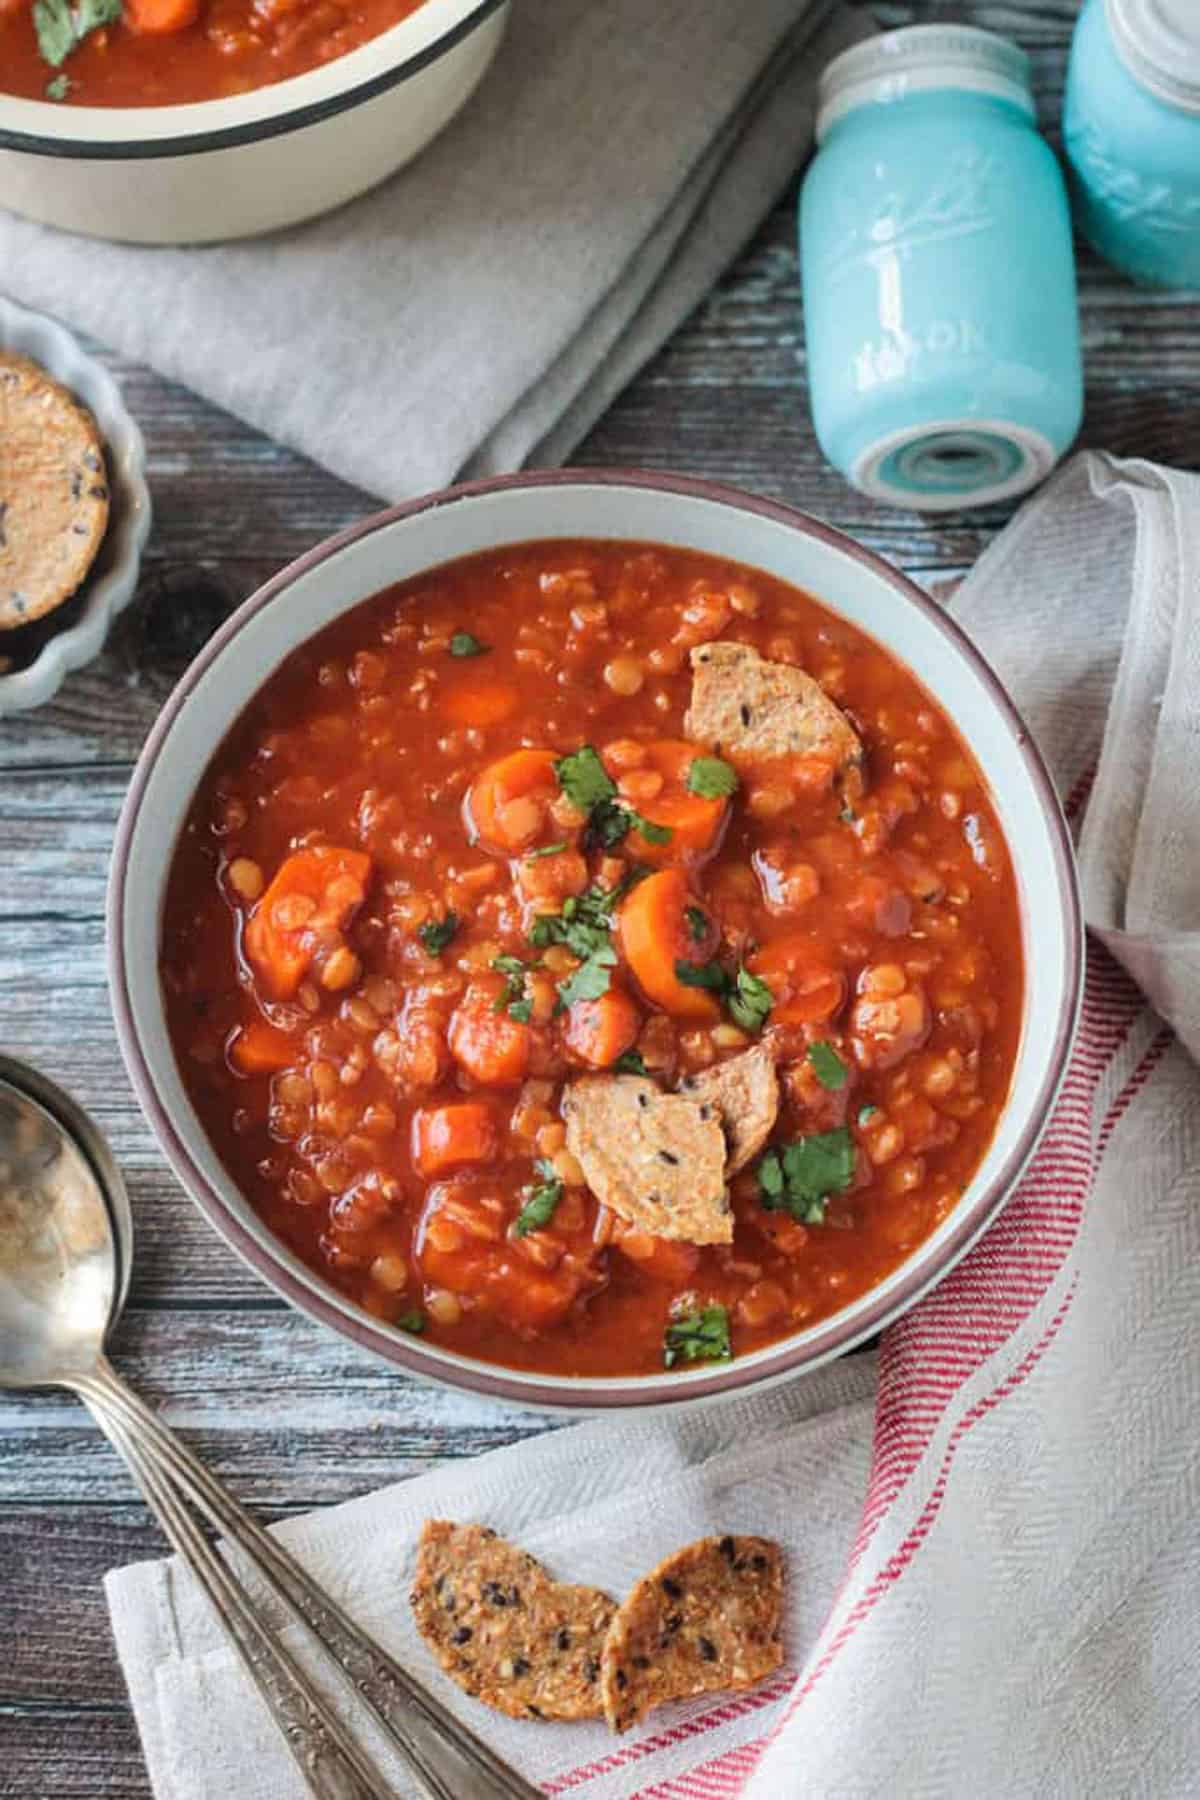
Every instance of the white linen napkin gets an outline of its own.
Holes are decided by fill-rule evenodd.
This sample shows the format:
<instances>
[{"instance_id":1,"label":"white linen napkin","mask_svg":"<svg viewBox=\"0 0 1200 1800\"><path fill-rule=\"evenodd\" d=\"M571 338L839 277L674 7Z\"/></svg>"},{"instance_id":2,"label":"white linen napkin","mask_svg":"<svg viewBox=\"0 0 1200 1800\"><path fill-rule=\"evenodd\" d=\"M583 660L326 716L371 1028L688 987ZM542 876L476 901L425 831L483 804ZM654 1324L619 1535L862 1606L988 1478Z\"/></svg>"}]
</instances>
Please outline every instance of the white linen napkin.
<instances>
[{"instance_id":1,"label":"white linen napkin","mask_svg":"<svg viewBox=\"0 0 1200 1800\"><path fill-rule=\"evenodd\" d=\"M441 487L459 476L562 461L620 389L702 298L759 224L812 145L816 78L825 61L870 28L825 0L517 0L499 59L459 119L413 164L379 189L327 218L253 242L191 249L134 249L63 235L0 212L0 285L17 300L52 313L198 392L366 490L393 500Z\"/></svg>"},{"instance_id":2,"label":"white linen napkin","mask_svg":"<svg viewBox=\"0 0 1200 1800\"><path fill-rule=\"evenodd\" d=\"M1077 457L1016 517L961 588L955 609L1005 679L1049 759L1078 835L1092 944L1081 1035L1056 1115L1033 1165L1001 1219L953 1275L885 1335L880 1358L856 1357L779 1391L686 1414L583 1424L280 1526L279 1533L367 1626L546 1791L597 1800L781 1800L956 1799L967 1791L995 1800L1195 1796L1200 1745L1200 1078L1183 1045L1200 1050L1199 938L1200 477L1092 454ZM711 1530L763 1531L785 1544L790 1566L786 1669L757 1690L663 1709L622 1740L594 1725L533 1727L488 1714L441 1678L415 1635L404 1598L419 1522L434 1514L492 1522L566 1577L622 1590L667 1549ZM116 1637L158 1800L302 1800L298 1777L189 1576L170 1560L116 1571L106 1583Z\"/></svg>"}]
</instances>

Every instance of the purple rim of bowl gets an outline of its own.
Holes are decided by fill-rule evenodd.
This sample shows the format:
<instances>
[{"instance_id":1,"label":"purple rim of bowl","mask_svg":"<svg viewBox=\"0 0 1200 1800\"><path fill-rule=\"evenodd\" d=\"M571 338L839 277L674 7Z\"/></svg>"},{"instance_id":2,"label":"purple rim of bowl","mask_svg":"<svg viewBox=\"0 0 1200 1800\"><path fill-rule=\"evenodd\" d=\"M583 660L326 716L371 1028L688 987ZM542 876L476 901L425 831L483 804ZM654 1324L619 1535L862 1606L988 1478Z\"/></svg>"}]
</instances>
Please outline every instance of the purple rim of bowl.
<instances>
[{"instance_id":1,"label":"purple rim of bowl","mask_svg":"<svg viewBox=\"0 0 1200 1800\"><path fill-rule=\"evenodd\" d=\"M1003 685L961 627L907 577L839 531L799 510L706 480L618 468L547 471L499 477L458 485L377 512L318 545L279 572L238 607L192 661L159 714L136 765L115 834L107 901L107 955L114 1017L122 1055L140 1103L174 1172L213 1228L260 1277L293 1307L410 1374L535 1409L595 1411L679 1404L768 1384L807 1371L865 1342L906 1311L955 1266L998 1215L1037 1146L1065 1074L1082 994L1083 932L1072 845L1055 789L1040 753ZM249 1231L196 1163L161 1100L139 1037L128 991L123 941L125 876L131 839L147 783L179 714L197 682L251 618L286 592L297 578L363 537L401 520L483 495L532 487L630 487L699 500L766 519L824 543L875 572L940 631L989 689L1017 744L1053 844L1059 902L1064 919L1068 976L1046 1075L1021 1136L985 1190L959 1212L933 1266L922 1263L920 1247L899 1270L899 1284L851 1318L849 1307L803 1332L758 1352L754 1364L733 1362L682 1378L625 1377L626 1386L536 1375L444 1351L445 1361L428 1355L418 1339L400 1341L313 1273L298 1275Z\"/></svg>"}]
</instances>

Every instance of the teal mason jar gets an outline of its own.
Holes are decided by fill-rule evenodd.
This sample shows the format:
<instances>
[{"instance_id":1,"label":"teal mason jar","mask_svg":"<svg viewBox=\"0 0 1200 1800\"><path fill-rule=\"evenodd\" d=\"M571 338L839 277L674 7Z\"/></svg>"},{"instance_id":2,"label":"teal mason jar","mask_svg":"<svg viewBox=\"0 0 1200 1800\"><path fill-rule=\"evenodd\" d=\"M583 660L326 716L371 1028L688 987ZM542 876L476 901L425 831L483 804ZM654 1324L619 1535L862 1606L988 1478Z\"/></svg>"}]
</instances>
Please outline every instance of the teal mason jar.
<instances>
[{"instance_id":1,"label":"teal mason jar","mask_svg":"<svg viewBox=\"0 0 1200 1800\"><path fill-rule=\"evenodd\" d=\"M1071 167L1080 229L1101 256L1140 282L1177 287L1200 287L1200 0L1087 0L1076 27L1070 58L1063 119L1064 144Z\"/></svg>"},{"instance_id":2,"label":"teal mason jar","mask_svg":"<svg viewBox=\"0 0 1200 1800\"><path fill-rule=\"evenodd\" d=\"M1044 477L1074 438L1082 414L1082 378L1069 209L1059 165L1036 129L1027 58L1019 48L988 32L964 27L924 26L891 32L854 47L834 60L822 75L817 128L819 151L802 185L800 251L810 390L816 434L827 457L856 487L877 498L932 511L986 503L1024 492Z\"/></svg>"}]
</instances>

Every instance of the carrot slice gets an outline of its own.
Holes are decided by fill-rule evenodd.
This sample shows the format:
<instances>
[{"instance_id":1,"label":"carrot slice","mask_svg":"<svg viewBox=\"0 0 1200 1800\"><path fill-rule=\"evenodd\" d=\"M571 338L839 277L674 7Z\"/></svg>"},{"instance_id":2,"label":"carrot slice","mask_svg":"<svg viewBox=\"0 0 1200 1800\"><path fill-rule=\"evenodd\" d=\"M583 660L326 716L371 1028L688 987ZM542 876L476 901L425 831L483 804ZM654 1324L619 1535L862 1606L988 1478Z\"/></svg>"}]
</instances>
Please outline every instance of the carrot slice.
<instances>
[{"instance_id":1,"label":"carrot slice","mask_svg":"<svg viewBox=\"0 0 1200 1800\"><path fill-rule=\"evenodd\" d=\"M474 781L464 801L464 814L471 838L504 854L525 849L535 841L545 825L549 805L558 792L553 751L522 748L489 765Z\"/></svg>"},{"instance_id":2,"label":"carrot slice","mask_svg":"<svg viewBox=\"0 0 1200 1800\"><path fill-rule=\"evenodd\" d=\"M496 1012L489 996L468 996L451 1017L448 1035L449 1047L455 1059L465 1071L484 1085L511 1085L520 1081L527 1072L533 1049L533 1035L528 1025L512 1019L504 1011Z\"/></svg>"},{"instance_id":3,"label":"carrot slice","mask_svg":"<svg viewBox=\"0 0 1200 1800\"><path fill-rule=\"evenodd\" d=\"M631 970L649 1000L676 1017L708 1021L717 1019L720 1010L711 992L681 982L675 970L679 961L701 964L711 960L720 936L710 916L694 897L682 869L670 868L652 874L634 888L618 911L619 943Z\"/></svg>"},{"instance_id":4,"label":"carrot slice","mask_svg":"<svg viewBox=\"0 0 1200 1800\"><path fill-rule=\"evenodd\" d=\"M840 1009L846 997L846 981L843 972L830 962L828 953L817 939L801 934L793 934L776 939L762 947L748 959L747 968L766 982L775 997L770 1019L773 1024L820 1023L832 1018Z\"/></svg>"},{"instance_id":5,"label":"carrot slice","mask_svg":"<svg viewBox=\"0 0 1200 1800\"><path fill-rule=\"evenodd\" d=\"M248 1076L257 1074L274 1073L288 1067L296 1058L299 1048L296 1039L264 1020L254 1020L241 1027L233 1038L228 1051L230 1060L238 1072Z\"/></svg>"},{"instance_id":6,"label":"carrot slice","mask_svg":"<svg viewBox=\"0 0 1200 1800\"><path fill-rule=\"evenodd\" d=\"M652 799L636 803L636 809L646 820L670 829L671 836L667 844L656 844L635 829L628 839L630 851L636 859L658 865L699 862L713 855L718 850L730 810L728 797L713 798L692 793L686 785L691 765L702 752L693 744L680 740L661 739L646 745L647 767L665 778L660 793Z\"/></svg>"},{"instance_id":7,"label":"carrot slice","mask_svg":"<svg viewBox=\"0 0 1200 1800\"><path fill-rule=\"evenodd\" d=\"M601 1069L609 1067L634 1044L640 1030L641 1016L637 1005L628 994L618 989L611 988L596 999L577 1001L569 1008L563 1030L563 1041L567 1049L590 1067Z\"/></svg>"},{"instance_id":8,"label":"carrot slice","mask_svg":"<svg viewBox=\"0 0 1200 1800\"><path fill-rule=\"evenodd\" d=\"M322 933L344 931L364 900L372 866L370 857L363 852L332 846L318 846L293 853L284 860L245 926L244 950L256 974L274 998L292 997L311 964Z\"/></svg>"},{"instance_id":9,"label":"carrot slice","mask_svg":"<svg viewBox=\"0 0 1200 1800\"><path fill-rule=\"evenodd\" d=\"M493 680L476 679L458 683L443 692L440 704L442 712L453 722L464 727L484 728L503 721L515 712L520 702L519 692L513 685Z\"/></svg>"},{"instance_id":10,"label":"carrot slice","mask_svg":"<svg viewBox=\"0 0 1200 1800\"><path fill-rule=\"evenodd\" d=\"M417 1110L412 1121L412 1153L415 1166L421 1175L430 1177L465 1164L488 1161L494 1157L499 1145L499 1135L493 1110L483 1102L465 1101Z\"/></svg>"},{"instance_id":11,"label":"carrot slice","mask_svg":"<svg viewBox=\"0 0 1200 1800\"><path fill-rule=\"evenodd\" d=\"M185 29L196 21L200 11L200 0L124 0L123 17L125 23L134 33L156 35L174 33Z\"/></svg>"}]
</instances>

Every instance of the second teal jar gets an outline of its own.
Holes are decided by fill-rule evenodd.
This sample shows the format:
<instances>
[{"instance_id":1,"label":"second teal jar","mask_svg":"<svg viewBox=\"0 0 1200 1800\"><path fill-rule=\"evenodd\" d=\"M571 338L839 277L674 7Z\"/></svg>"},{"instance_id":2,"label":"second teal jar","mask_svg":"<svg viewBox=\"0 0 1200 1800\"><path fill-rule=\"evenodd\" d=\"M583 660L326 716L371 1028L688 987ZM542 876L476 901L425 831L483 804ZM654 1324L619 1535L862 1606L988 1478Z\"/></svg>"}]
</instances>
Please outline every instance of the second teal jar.
<instances>
[{"instance_id":1,"label":"second teal jar","mask_svg":"<svg viewBox=\"0 0 1200 1800\"><path fill-rule=\"evenodd\" d=\"M859 489L882 499L935 511L998 500L1030 488L1048 472L1078 430L1082 408L1082 379L1070 221L1064 182L1054 156L1036 130L1026 56L1006 40L972 28L930 26L885 33L836 58L822 76L817 155L803 184L800 219L801 264L810 390L817 436L826 455Z\"/></svg>"},{"instance_id":2,"label":"second teal jar","mask_svg":"<svg viewBox=\"0 0 1200 1800\"><path fill-rule=\"evenodd\" d=\"M1140 282L1177 287L1200 287L1200 0L1087 0L1075 31L1069 65L1063 120L1064 144L1073 170L1080 229L1102 257Z\"/></svg>"}]
</instances>

